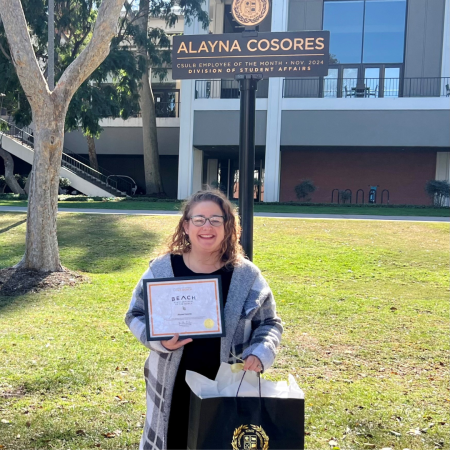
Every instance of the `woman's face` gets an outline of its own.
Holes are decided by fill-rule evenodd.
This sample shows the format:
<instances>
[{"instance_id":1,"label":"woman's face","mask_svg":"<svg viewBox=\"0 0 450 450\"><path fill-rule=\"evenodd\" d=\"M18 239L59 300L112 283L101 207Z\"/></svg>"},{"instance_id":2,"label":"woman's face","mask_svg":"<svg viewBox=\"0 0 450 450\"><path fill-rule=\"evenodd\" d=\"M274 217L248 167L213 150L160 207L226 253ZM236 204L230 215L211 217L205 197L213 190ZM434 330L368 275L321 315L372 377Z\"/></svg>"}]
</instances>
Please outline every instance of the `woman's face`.
<instances>
[{"instance_id":1,"label":"woman's face","mask_svg":"<svg viewBox=\"0 0 450 450\"><path fill-rule=\"evenodd\" d=\"M184 222L184 229L190 240L192 250L204 253L213 253L219 249L224 239L224 226L223 224L217 227L211 225L210 221L206 221L204 225L200 226L197 226L192 223L192 219ZM194 205L190 212L190 217L197 216L202 216L211 220L214 216L225 216L219 205L211 201L204 201Z\"/></svg>"}]
</instances>

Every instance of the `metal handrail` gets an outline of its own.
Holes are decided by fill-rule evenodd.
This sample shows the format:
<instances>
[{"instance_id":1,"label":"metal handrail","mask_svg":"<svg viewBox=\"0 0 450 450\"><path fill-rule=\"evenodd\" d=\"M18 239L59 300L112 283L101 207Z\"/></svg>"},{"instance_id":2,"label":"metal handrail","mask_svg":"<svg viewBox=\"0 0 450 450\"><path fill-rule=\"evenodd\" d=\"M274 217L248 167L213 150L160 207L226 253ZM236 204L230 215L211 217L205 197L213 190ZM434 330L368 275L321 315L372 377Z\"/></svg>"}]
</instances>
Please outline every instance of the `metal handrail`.
<instances>
[{"instance_id":1,"label":"metal handrail","mask_svg":"<svg viewBox=\"0 0 450 450\"><path fill-rule=\"evenodd\" d=\"M402 77L394 78L352 78L311 77L307 78L291 78L283 80L283 98L386 98L409 97L450 97L450 77L420 77L406 78Z\"/></svg>"},{"instance_id":2,"label":"metal handrail","mask_svg":"<svg viewBox=\"0 0 450 450\"><path fill-rule=\"evenodd\" d=\"M101 172L92 168L87 164L74 158L65 152L69 149L63 148L61 163L61 166L70 170L79 175L84 174L87 180L92 182L94 180L111 187L120 192L131 193L134 186L126 180L122 179L120 181L108 179L108 176ZM34 136L31 134L16 126L15 124L0 118L0 122L6 123L10 129L1 131L3 133L10 136L15 139L20 141L24 145L28 146L34 149ZM77 155L80 159L84 159L87 163L88 160Z\"/></svg>"},{"instance_id":3,"label":"metal handrail","mask_svg":"<svg viewBox=\"0 0 450 450\"><path fill-rule=\"evenodd\" d=\"M115 188L122 192L126 192L127 194L131 195L133 191L134 185L129 181L124 179L123 179L113 181L118 186ZM105 167L98 166L100 171L90 168L95 172L101 176L101 181L109 185L112 185L112 181L111 183L108 177L114 175L114 173L104 168ZM89 159L82 156L63 146L63 154L69 155L75 155L72 158L81 162L86 166L90 167L90 163Z\"/></svg>"}]
</instances>

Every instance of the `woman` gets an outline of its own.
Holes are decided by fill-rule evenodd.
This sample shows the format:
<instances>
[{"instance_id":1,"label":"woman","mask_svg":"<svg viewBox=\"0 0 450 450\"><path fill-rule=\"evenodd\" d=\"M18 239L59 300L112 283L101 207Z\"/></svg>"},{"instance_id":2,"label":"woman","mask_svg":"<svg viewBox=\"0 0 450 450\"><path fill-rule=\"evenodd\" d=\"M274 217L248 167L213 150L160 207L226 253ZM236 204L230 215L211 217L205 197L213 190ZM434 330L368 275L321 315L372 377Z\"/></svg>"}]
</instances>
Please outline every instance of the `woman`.
<instances>
[{"instance_id":1,"label":"woman","mask_svg":"<svg viewBox=\"0 0 450 450\"><path fill-rule=\"evenodd\" d=\"M220 191L198 191L184 205L182 216L170 243L168 252L152 261L135 289L125 321L135 336L151 351L144 368L147 396L147 412L140 450L186 449L189 412L189 388L185 381L186 370L192 370L214 380L221 362L236 363L236 357L245 360L244 369L260 372L268 369L273 363L282 332L281 320L276 316L275 304L271 291L258 268L243 257L239 241L239 227L233 206ZM222 338L186 339L180 340L178 335L167 341L146 341L144 304L142 279L206 275L221 275L224 304L224 315L226 336Z\"/></svg>"}]
</instances>

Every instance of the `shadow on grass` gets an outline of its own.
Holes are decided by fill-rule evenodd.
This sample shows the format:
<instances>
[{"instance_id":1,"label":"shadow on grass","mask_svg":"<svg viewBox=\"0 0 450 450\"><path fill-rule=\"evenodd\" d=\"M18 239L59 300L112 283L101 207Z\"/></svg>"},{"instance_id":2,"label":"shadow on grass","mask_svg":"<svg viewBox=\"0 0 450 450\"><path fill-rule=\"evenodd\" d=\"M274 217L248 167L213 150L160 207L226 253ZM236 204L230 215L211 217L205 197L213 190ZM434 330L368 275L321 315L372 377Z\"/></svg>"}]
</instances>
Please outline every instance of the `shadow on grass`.
<instances>
[{"instance_id":1,"label":"shadow on grass","mask_svg":"<svg viewBox=\"0 0 450 450\"><path fill-rule=\"evenodd\" d=\"M0 229L0 234L3 233L4 233L18 226L19 226L27 221L27 219L23 219L25 220L20 221L2 229Z\"/></svg>"},{"instance_id":2,"label":"shadow on grass","mask_svg":"<svg viewBox=\"0 0 450 450\"><path fill-rule=\"evenodd\" d=\"M81 215L71 214L58 218L58 238L61 261L64 266L71 270L93 273L109 273L123 270L135 264L137 260L149 256L159 242L159 231L150 229L148 222L138 217L109 215ZM18 230L19 223L15 223L4 233L0 235L0 246L4 251L0 261L0 267L10 267L22 258L25 246L25 229ZM13 283L14 279L8 282Z\"/></svg>"},{"instance_id":3,"label":"shadow on grass","mask_svg":"<svg viewBox=\"0 0 450 450\"><path fill-rule=\"evenodd\" d=\"M70 269L91 273L109 273L123 270L133 265L132 261L150 255L158 243L158 233L148 230L146 222L130 216L102 215L69 215L58 220L58 236L61 259L63 264Z\"/></svg>"}]
</instances>

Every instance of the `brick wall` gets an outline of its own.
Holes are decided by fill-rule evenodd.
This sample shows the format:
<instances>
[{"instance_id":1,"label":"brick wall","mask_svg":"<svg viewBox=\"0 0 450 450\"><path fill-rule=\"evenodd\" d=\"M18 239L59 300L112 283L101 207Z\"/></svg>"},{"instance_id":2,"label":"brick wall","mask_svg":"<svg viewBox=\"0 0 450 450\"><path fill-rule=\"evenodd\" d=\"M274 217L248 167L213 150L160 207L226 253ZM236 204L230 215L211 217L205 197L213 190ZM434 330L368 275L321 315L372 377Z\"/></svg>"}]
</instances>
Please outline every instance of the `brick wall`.
<instances>
[{"instance_id":1,"label":"brick wall","mask_svg":"<svg viewBox=\"0 0 450 450\"><path fill-rule=\"evenodd\" d=\"M311 196L312 202L331 202L331 191L335 188L343 190L352 189L354 202L357 189L363 189L365 193L365 201L368 202L369 185L379 185L377 193L377 203L381 202L381 192L384 188L389 190L391 204L405 204L430 205L431 201L424 191L425 183L429 180L435 179L436 163L436 152L416 150L340 150L307 149L298 151L281 151L281 162L280 201L298 201L293 188L303 180L308 179L312 180L318 189Z\"/></svg>"}]
</instances>

